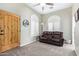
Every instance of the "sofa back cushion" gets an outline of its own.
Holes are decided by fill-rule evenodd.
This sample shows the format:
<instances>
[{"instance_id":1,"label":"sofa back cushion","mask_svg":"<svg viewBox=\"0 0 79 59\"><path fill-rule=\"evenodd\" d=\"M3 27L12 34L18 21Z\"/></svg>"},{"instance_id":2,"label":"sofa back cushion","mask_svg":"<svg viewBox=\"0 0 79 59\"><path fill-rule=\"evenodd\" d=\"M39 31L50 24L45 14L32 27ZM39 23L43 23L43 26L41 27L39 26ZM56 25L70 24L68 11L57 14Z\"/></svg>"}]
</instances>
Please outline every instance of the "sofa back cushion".
<instances>
[{"instance_id":1,"label":"sofa back cushion","mask_svg":"<svg viewBox=\"0 0 79 59\"><path fill-rule=\"evenodd\" d=\"M42 35L53 35L53 32L46 31L42 33L44 34Z\"/></svg>"},{"instance_id":2,"label":"sofa back cushion","mask_svg":"<svg viewBox=\"0 0 79 59\"><path fill-rule=\"evenodd\" d=\"M47 38L51 38L52 40L52 38L59 39L62 37L63 37L63 32L53 31L55 32L45 31L44 31L42 35Z\"/></svg>"},{"instance_id":3,"label":"sofa back cushion","mask_svg":"<svg viewBox=\"0 0 79 59\"><path fill-rule=\"evenodd\" d=\"M58 32L57 31L53 32L53 33L56 39L56 36L58 38L63 37L63 32Z\"/></svg>"},{"instance_id":4,"label":"sofa back cushion","mask_svg":"<svg viewBox=\"0 0 79 59\"><path fill-rule=\"evenodd\" d=\"M55 40L56 39L60 39L62 37L59 35L54 35Z\"/></svg>"}]
</instances>

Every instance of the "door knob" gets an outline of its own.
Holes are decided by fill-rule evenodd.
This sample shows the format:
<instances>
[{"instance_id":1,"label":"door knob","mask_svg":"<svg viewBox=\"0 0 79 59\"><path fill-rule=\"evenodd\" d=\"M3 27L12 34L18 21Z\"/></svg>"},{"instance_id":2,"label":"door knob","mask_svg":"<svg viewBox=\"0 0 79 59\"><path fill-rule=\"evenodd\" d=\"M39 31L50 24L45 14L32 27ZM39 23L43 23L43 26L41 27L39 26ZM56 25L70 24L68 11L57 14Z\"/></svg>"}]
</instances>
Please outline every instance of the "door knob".
<instances>
[{"instance_id":1,"label":"door knob","mask_svg":"<svg viewBox=\"0 0 79 59\"><path fill-rule=\"evenodd\" d=\"M0 35L4 35L4 30L0 30Z\"/></svg>"}]
</instances>

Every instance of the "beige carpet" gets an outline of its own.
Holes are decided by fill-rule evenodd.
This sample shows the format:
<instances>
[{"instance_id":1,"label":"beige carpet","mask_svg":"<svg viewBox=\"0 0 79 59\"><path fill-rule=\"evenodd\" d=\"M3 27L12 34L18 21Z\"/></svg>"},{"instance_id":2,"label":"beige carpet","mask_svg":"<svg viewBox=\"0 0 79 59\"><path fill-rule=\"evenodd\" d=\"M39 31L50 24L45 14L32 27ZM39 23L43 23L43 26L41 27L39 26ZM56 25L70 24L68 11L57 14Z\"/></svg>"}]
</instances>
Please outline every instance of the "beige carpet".
<instances>
[{"instance_id":1,"label":"beige carpet","mask_svg":"<svg viewBox=\"0 0 79 59\"><path fill-rule=\"evenodd\" d=\"M73 50L70 45L65 45L62 47L60 47L48 44L37 42L33 42L35 43L32 43L28 45L22 47L16 48L10 50L0 54L0 56L76 56L75 52Z\"/></svg>"}]
</instances>

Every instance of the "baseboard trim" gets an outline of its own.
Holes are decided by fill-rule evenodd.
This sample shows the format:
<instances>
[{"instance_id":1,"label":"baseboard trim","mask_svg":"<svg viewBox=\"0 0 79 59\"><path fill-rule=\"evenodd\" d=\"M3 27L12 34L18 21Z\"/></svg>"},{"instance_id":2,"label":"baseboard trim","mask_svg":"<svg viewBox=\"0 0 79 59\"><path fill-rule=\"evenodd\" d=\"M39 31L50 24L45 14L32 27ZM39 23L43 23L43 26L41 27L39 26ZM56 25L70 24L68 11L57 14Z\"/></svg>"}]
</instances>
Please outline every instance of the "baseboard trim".
<instances>
[{"instance_id":1,"label":"baseboard trim","mask_svg":"<svg viewBox=\"0 0 79 59\"><path fill-rule=\"evenodd\" d=\"M25 44L21 44L20 47L30 44L36 41L37 40L32 40L34 41L31 41Z\"/></svg>"},{"instance_id":2,"label":"baseboard trim","mask_svg":"<svg viewBox=\"0 0 79 59\"><path fill-rule=\"evenodd\" d=\"M76 56L78 56L76 51L74 49Z\"/></svg>"},{"instance_id":3,"label":"baseboard trim","mask_svg":"<svg viewBox=\"0 0 79 59\"><path fill-rule=\"evenodd\" d=\"M76 50L77 49L74 50L76 55L78 56L78 54Z\"/></svg>"}]
</instances>

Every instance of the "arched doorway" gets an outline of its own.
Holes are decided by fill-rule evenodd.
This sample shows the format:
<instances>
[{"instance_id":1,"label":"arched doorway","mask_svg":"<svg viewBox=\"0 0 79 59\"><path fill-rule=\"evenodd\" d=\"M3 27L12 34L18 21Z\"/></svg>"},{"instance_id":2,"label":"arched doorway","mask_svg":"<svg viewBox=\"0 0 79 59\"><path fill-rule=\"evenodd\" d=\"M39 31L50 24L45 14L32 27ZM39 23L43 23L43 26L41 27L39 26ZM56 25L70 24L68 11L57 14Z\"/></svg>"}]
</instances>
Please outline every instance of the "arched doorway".
<instances>
[{"instance_id":1,"label":"arched doorway","mask_svg":"<svg viewBox=\"0 0 79 59\"><path fill-rule=\"evenodd\" d=\"M36 36L40 35L39 34L39 20L37 16L36 15L32 15L31 18L31 38L35 40Z\"/></svg>"}]
</instances>

